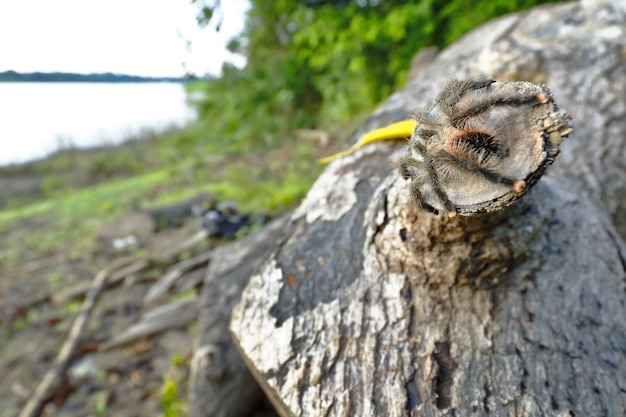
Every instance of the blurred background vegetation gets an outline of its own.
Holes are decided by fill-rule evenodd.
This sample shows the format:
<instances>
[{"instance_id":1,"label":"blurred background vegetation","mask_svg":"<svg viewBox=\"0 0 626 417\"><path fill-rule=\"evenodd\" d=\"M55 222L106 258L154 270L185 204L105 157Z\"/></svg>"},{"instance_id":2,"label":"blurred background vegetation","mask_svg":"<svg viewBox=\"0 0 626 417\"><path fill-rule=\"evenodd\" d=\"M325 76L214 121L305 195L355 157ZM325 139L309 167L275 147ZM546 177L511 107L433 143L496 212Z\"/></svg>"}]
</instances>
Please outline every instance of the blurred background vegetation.
<instances>
[{"instance_id":1,"label":"blurred background vegetation","mask_svg":"<svg viewBox=\"0 0 626 417\"><path fill-rule=\"evenodd\" d=\"M198 121L184 129L157 135L150 132L121 146L85 150L65 149L44 160L0 168L0 176L16 179L0 191L4 198L0 202L0 233L4 234L20 220L38 215L55 231L50 239L33 238L32 243L81 241L78 251L88 249L89 230L104 218L149 205L184 197L202 190L214 191L220 199L235 199L244 211L271 213L295 204L304 195L321 171L315 160L342 147L340 141L392 92L404 85L411 60L420 48L428 46L445 47L476 26L502 14L522 10L551 0L484 0L470 2L459 0L251 0L244 32L229 43L229 49L247 57L247 64L242 69L226 64L220 76L186 83L189 95L200 95ZM190 0L199 7L198 24L220 27L220 0ZM46 246L33 251L49 250Z\"/></svg>"},{"instance_id":2,"label":"blurred background vegetation","mask_svg":"<svg viewBox=\"0 0 626 417\"><path fill-rule=\"evenodd\" d=\"M495 17L550 1L542 0L486 0L469 2L461 0L253 0L244 32L229 44L230 50L247 56L247 66L241 70L225 64L222 76L207 83L202 117L216 136L222 138L221 150L244 151L279 144L293 137L293 129L308 128L339 130L360 120L392 92L404 84L411 59L422 47L433 46L444 48L471 29ZM199 20L202 25L219 18L219 1L194 0L203 7Z\"/></svg>"}]
</instances>

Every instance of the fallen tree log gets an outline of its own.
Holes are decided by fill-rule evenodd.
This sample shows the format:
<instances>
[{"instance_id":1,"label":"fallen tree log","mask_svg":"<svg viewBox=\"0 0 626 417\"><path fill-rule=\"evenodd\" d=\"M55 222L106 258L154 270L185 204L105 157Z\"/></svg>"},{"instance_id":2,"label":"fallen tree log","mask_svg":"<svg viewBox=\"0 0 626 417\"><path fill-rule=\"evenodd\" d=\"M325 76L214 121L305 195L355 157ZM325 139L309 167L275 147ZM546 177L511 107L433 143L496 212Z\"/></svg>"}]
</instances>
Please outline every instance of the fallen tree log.
<instances>
[{"instance_id":1,"label":"fallen tree log","mask_svg":"<svg viewBox=\"0 0 626 417\"><path fill-rule=\"evenodd\" d=\"M624 153L626 137L626 7L622 1L579 1L537 9L492 21L438 55L406 88L390 97L353 136L407 117L412 109L425 107L445 81L479 72L502 81L523 79L548 84L559 104L573 117L576 131L562 147L562 153L543 179L519 201L495 213L476 217L443 217L415 208L406 184L392 168L398 145L372 144L328 166L292 219L287 233L260 273L253 276L232 315L231 331L241 355L282 416L450 416L454 415L577 416L626 416L626 315L625 290L626 250L617 228L625 236L626 172Z\"/></svg>"},{"instance_id":2,"label":"fallen tree log","mask_svg":"<svg viewBox=\"0 0 626 417\"><path fill-rule=\"evenodd\" d=\"M237 417L245 415L255 408L263 397L261 390L246 367L233 344L227 329L231 312L249 278L269 255L272 249L282 234L290 215L283 215L260 230L247 236L214 249L204 281L199 308L198 326L199 330L191 366L189 397L190 408L189 415L193 417Z\"/></svg>"}]
</instances>

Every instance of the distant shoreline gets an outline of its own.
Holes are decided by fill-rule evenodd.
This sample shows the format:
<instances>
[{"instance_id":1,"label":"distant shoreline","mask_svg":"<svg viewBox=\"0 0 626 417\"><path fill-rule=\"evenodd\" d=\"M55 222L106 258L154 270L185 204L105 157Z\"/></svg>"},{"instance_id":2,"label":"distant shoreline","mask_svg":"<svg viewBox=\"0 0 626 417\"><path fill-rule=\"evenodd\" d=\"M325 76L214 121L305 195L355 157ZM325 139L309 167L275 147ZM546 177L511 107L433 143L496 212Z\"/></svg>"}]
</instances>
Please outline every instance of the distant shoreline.
<instances>
[{"instance_id":1,"label":"distant shoreline","mask_svg":"<svg viewBox=\"0 0 626 417\"><path fill-rule=\"evenodd\" d=\"M145 77L125 74L103 73L82 74L74 73L57 72L47 73L42 72L24 73L13 71L0 72L0 82L71 82L130 83L153 82L182 83L192 81L192 78L178 77Z\"/></svg>"}]
</instances>

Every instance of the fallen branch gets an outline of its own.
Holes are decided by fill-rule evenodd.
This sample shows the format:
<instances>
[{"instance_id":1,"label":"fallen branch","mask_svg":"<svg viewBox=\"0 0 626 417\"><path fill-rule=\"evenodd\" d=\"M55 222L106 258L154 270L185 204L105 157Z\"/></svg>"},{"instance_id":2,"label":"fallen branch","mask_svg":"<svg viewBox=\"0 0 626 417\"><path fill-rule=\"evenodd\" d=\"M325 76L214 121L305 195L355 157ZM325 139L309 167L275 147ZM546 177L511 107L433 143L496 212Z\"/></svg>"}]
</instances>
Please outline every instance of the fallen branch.
<instances>
[{"instance_id":1,"label":"fallen branch","mask_svg":"<svg viewBox=\"0 0 626 417\"><path fill-rule=\"evenodd\" d=\"M197 296L193 298L173 301L168 304L159 307L146 313L141 321L131 326L127 329L100 346L98 351L105 351L128 343L145 336L150 336L174 328L181 328L187 326L196 320L197 316Z\"/></svg>"},{"instance_id":2,"label":"fallen branch","mask_svg":"<svg viewBox=\"0 0 626 417\"><path fill-rule=\"evenodd\" d=\"M56 382L65 371L76 350L80 338L88 322L97 298L104 288L118 284L129 276L141 272L157 262L166 261L193 247L207 238L207 234L202 230L178 245L163 252L140 257L126 257L114 262L107 268L100 270L89 285L76 287L60 296L50 297L56 302L63 302L85 296L80 312L74 321L68 335L51 367L46 373L20 413L18 417L34 417L40 415L43 406L49 395L51 386ZM188 324L197 317L195 300L186 300L182 302L174 303L164 307L182 305L183 314L174 314L173 324L158 317L149 317L149 330L142 329L150 334L173 326ZM206 253L175 265L174 271L180 274L195 268L198 264L209 261Z\"/></svg>"},{"instance_id":3,"label":"fallen branch","mask_svg":"<svg viewBox=\"0 0 626 417\"><path fill-rule=\"evenodd\" d=\"M207 238L207 234L202 230L178 245L163 252L130 259L135 261L128 265L112 273L110 277L105 284L108 288L121 282L130 275L137 273L147 268L154 262L162 262L180 254L184 251L193 247ZM89 283L84 285L77 285L66 291L58 295L52 295L51 298L55 303L62 303L83 297L87 292L91 286ZM179 264L181 268L188 268L184 261ZM193 258L188 261L197 260L197 258ZM123 258L127 261L130 258Z\"/></svg>"},{"instance_id":4,"label":"fallen branch","mask_svg":"<svg viewBox=\"0 0 626 417\"><path fill-rule=\"evenodd\" d=\"M110 277L105 282L105 287L110 287L119 283L132 274L142 271L150 265L150 259L127 257L117 261L118 264L122 264L126 265L116 271L111 273ZM85 295L93 285L93 283L85 282L73 286L60 294L52 295L51 299L54 303L61 304L66 302L84 297Z\"/></svg>"},{"instance_id":5,"label":"fallen branch","mask_svg":"<svg viewBox=\"0 0 626 417\"><path fill-rule=\"evenodd\" d=\"M194 235L180 244L161 253L153 255L152 259L159 261L167 260L179 254L185 250L189 249L208 238L208 235L206 231L203 230L198 232Z\"/></svg>"},{"instance_id":6,"label":"fallen branch","mask_svg":"<svg viewBox=\"0 0 626 417\"><path fill-rule=\"evenodd\" d=\"M30 399L20 413L18 417L34 417L40 414L42 407L52 385L66 369L69 362L78 345L78 341L87 323L92 310L99 295L107 280L110 275L110 270L105 268L97 273L87 293L82 305L80 312L74 321L67 338L60 350L52 366L44 376Z\"/></svg>"},{"instance_id":7,"label":"fallen branch","mask_svg":"<svg viewBox=\"0 0 626 417\"><path fill-rule=\"evenodd\" d=\"M167 292L176 282L181 277L190 271L194 270L201 265L206 266L213 255L212 250L198 255L174 265L169 268L168 272L149 289L144 298L144 305L157 299Z\"/></svg>"}]
</instances>

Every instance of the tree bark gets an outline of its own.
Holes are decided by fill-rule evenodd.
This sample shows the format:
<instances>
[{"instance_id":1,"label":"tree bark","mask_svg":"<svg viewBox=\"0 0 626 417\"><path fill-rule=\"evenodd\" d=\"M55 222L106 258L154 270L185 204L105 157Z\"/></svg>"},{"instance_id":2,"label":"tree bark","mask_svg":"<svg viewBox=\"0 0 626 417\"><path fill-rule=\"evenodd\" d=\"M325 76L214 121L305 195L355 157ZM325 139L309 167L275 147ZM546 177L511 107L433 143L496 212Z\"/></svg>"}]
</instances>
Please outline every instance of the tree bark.
<instances>
[{"instance_id":1,"label":"tree bark","mask_svg":"<svg viewBox=\"0 0 626 417\"><path fill-rule=\"evenodd\" d=\"M249 283L233 313L230 327L238 350L282 416L626 416L626 313L625 292L626 250L619 232L625 236L626 146L626 5L620 1L580 1L542 8L501 18L481 27L438 55L413 82L387 100L351 139L367 131L408 117L413 109L425 107L445 81L479 72L501 81L522 79L547 83L559 103L574 119L575 132L562 146L562 153L543 179L519 201L504 210L486 216L446 218L413 208L406 185L391 167L398 145L374 144L328 166L294 216L277 250Z\"/></svg>"},{"instance_id":2,"label":"tree bark","mask_svg":"<svg viewBox=\"0 0 626 417\"><path fill-rule=\"evenodd\" d=\"M192 361L189 394L190 406L189 415L193 417L238 417L246 415L257 406L262 397L261 389L245 366L233 344L227 330L231 312L249 278L269 255L275 243L283 232L290 216L284 215L255 233L215 249L205 277L199 308L198 327L199 331Z\"/></svg>"}]
</instances>

